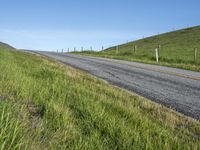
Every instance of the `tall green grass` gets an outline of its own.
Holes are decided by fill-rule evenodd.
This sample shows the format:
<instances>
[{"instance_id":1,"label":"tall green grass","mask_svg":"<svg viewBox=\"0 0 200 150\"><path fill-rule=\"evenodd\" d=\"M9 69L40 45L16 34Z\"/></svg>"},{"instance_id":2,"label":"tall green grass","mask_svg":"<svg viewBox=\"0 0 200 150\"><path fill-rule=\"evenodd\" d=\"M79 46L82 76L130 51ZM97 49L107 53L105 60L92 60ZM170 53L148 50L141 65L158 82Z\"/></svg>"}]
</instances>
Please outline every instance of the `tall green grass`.
<instances>
[{"instance_id":1,"label":"tall green grass","mask_svg":"<svg viewBox=\"0 0 200 150\"><path fill-rule=\"evenodd\" d=\"M171 110L117 88L113 87L82 72L67 66L62 65L38 56L26 53L14 51L4 47L0 47L0 150L23 149L117 149L181 149L200 149L200 123L192 119L177 114Z\"/></svg>"},{"instance_id":2,"label":"tall green grass","mask_svg":"<svg viewBox=\"0 0 200 150\"><path fill-rule=\"evenodd\" d=\"M92 52L86 51L78 54L104 57L131 61L135 61L153 64L157 64L156 62L155 49L159 47L159 65L163 65L168 66L181 68L190 70L199 71L200 71L200 26L196 26L198 27L194 27L176 31L158 35L139 40L125 44L119 45L118 48L118 52L116 46L112 47L109 48L103 51L97 52ZM197 53L196 61L194 58L194 48L197 48ZM135 47L136 45L136 49L134 49Z\"/></svg>"}]
</instances>

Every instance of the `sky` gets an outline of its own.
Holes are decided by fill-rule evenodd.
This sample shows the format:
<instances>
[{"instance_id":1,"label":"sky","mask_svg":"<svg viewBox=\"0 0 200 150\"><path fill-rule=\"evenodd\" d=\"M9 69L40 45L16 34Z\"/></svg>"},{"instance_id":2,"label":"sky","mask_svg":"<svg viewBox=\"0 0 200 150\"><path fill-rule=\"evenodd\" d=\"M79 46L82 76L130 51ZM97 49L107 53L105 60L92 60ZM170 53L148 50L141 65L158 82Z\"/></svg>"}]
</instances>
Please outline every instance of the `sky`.
<instances>
[{"instance_id":1,"label":"sky","mask_svg":"<svg viewBox=\"0 0 200 150\"><path fill-rule=\"evenodd\" d=\"M200 0L0 0L0 41L10 44L15 47L21 49L43 50L54 51L64 49L65 52L68 49L73 50L75 46L78 51L83 47L88 50L91 47L96 50L100 50L103 45L104 48L134 40L170 31L193 26L200 25Z\"/></svg>"}]
</instances>

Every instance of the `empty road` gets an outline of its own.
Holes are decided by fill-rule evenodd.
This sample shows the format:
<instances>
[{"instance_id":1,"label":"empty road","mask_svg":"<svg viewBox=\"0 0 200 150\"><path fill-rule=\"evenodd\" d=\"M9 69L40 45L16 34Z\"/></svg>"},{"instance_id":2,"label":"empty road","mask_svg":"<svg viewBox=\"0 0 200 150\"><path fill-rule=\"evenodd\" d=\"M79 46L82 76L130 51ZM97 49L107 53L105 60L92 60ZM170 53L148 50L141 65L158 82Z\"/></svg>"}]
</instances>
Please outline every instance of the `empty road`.
<instances>
[{"instance_id":1,"label":"empty road","mask_svg":"<svg viewBox=\"0 0 200 150\"><path fill-rule=\"evenodd\" d=\"M200 121L200 73L178 69L153 65L117 60L107 59L103 58L89 57L70 54L65 54L50 52L35 52L40 54L61 62L72 66L86 71L91 74L107 81L112 84L128 90L138 94L151 100L164 105L168 107L171 107L181 113L194 118Z\"/></svg>"}]
</instances>

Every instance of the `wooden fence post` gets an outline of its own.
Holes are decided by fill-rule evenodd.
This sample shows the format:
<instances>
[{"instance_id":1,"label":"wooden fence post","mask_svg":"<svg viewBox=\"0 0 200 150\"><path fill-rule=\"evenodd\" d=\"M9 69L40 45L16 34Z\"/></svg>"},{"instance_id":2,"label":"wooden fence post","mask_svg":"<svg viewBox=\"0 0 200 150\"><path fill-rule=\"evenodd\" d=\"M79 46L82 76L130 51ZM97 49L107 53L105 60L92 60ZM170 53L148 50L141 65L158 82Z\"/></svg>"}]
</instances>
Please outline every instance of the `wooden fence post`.
<instances>
[{"instance_id":1,"label":"wooden fence post","mask_svg":"<svg viewBox=\"0 0 200 150\"><path fill-rule=\"evenodd\" d=\"M156 61L158 64L159 60L158 49L158 48L155 49L156 55Z\"/></svg>"},{"instance_id":2,"label":"wooden fence post","mask_svg":"<svg viewBox=\"0 0 200 150\"><path fill-rule=\"evenodd\" d=\"M137 47L138 46L134 45L134 53L136 53Z\"/></svg>"},{"instance_id":3,"label":"wooden fence post","mask_svg":"<svg viewBox=\"0 0 200 150\"><path fill-rule=\"evenodd\" d=\"M194 48L194 60L196 63L197 57L197 48Z\"/></svg>"},{"instance_id":4,"label":"wooden fence post","mask_svg":"<svg viewBox=\"0 0 200 150\"><path fill-rule=\"evenodd\" d=\"M118 54L119 46L117 44L116 49L116 54Z\"/></svg>"}]
</instances>

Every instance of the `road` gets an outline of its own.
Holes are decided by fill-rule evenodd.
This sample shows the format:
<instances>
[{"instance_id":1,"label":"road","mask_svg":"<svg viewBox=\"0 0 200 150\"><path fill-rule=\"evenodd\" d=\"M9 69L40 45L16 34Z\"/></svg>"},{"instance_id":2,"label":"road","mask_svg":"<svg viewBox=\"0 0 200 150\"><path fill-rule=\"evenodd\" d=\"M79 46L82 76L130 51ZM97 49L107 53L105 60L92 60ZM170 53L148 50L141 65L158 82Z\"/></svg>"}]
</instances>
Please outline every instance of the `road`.
<instances>
[{"instance_id":1,"label":"road","mask_svg":"<svg viewBox=\"0 0 200 150\"><path fill-rule=\"evenodd\" d=\"M194 118L200 121L200 72L195 72L189 71L173 68L159 66L119 60L115 60L103 58L89 57L71 54L65 54L50 52L35 52L61 62L86 71L91 74L97 77L105 80L112 84L128 90L149 99L153 101L164 105L170 107L183 114Z\"/></svg>"}]
</instances>

